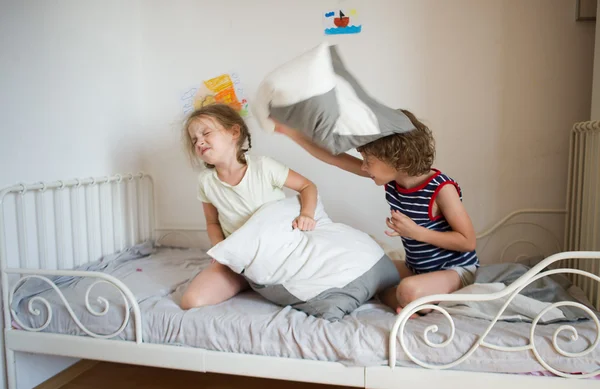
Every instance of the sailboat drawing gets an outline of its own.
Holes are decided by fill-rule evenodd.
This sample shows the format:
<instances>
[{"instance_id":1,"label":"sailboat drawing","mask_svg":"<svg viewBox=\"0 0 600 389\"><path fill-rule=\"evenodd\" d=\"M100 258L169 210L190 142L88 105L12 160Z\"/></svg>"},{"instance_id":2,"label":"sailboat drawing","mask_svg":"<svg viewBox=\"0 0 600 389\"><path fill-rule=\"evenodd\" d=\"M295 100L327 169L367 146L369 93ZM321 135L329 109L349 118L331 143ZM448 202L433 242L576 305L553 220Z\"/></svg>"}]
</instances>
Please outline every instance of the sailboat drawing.
<instances>
[{"instance_id":1,"label":"sailboat drawing","mask_svg":"<svg viewBox=\"0 0 600 389\"><path fill-rule=\"evenodd\" d=\"M326 35L349 34L353 34L360 33L362 29L362 25L356 23L357 13L355 9L349 11L350 16L346 15L341 9L336 17L336 12L329 12L325 13L326 27L324 31Z\"/></svg>"},{"instance_id":2,"label":"sailboat drawing","mask_svg":"<svg viewBox=\"0 0 600 389\"><path fill-rule=\"evenodd\" d=\"M350 18L344 15L344 14L340 9L339 13L339 17L335 17L334 19L334 23L336 27L341 28L339 27L344 28L348 26L350 19Z\"/></svg>"}]
</instances>

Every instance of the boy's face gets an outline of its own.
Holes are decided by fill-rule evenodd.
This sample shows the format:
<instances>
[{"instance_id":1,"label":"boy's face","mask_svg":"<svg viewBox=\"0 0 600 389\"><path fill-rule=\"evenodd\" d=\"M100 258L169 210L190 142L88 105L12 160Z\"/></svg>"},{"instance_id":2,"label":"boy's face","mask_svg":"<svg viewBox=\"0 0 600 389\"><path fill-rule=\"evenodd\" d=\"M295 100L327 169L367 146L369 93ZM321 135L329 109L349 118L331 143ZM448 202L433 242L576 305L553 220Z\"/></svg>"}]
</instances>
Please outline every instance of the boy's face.
<instances>
[{"instance_id":1,"label":"boy's face","mask_svg":"<svg viewBox=\"0 0 600 389\"><path fill-rule=\"evenodd\" d=\"M395 180L398 173L393 167L380 160L373 156L367 155L365 153L361 153L363 160L361 168L364 171L368 173L375 183L376 185L381 186Z\"/></svg>"}]
</instances>

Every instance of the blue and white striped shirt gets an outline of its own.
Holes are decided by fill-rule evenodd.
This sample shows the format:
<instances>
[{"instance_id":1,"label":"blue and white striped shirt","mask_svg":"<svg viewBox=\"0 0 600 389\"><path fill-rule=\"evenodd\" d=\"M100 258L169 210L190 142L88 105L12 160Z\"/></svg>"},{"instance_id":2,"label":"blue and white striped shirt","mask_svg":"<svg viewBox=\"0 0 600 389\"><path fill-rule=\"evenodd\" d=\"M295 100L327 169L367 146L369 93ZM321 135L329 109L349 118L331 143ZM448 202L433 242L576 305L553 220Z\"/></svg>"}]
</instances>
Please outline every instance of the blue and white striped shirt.
<instances>
[{"instance_id":1,"label":"blue and white striped shirt","mask_svg":"<svg viewBox=\"0 0 600 389\"><path fill-rule=\"evenodd\" d=\"M394 180L385 186L386 198L392 210L397 210L410 218L418 225L434 231L452 231L451 227L442 214L434 217L432 213L435 200L442 187L449 184L455 186L462 201L462 193L460 187L454 180L434 168L435 174L419 187L408 189L401 188ZM406 253L406 265L413 273L418 274L447 269L474 265L479 266L479 262L475 251L469 252L460 252L448 250L426 243L420 242L406 237L402 237L403 242Z\"/></svg>"}]
</instances>

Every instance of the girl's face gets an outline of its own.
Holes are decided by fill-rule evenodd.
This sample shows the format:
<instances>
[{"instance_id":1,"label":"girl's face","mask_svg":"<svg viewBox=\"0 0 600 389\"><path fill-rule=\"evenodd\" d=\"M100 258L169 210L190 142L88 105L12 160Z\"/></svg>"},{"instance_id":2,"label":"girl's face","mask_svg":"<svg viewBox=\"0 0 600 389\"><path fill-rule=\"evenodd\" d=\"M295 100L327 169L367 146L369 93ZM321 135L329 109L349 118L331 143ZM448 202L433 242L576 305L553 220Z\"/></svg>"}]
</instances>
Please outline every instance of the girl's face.
<instances>
[{"instance_id":1,"label":"girl's face","mask_svg":"<svg viewBox=\"0 0 600 389\"><path fill-rule=\"evenodd\" d=\"M361 168L364 171L368 173L375 183L375 184L379 186L384 185L390 182L395 180L398 173L393 167L378 159L372 156L361 153L363 160Z\"/></svg>"},{"instance_id":2,"label":"girl's face","mask_svg":"<svg viewBox=\"0 0 600 389\"><path fill-rule=\"evenodd\" d=\"M196 155L203 161L208 164L213 165L229 161L232 157L236 159L237 149L236 140L239 135L239 131L225 129L218 121L210 117L202 116L193 119L188 128L188 132L195 150Z\"/></svg>"}]
</instances>

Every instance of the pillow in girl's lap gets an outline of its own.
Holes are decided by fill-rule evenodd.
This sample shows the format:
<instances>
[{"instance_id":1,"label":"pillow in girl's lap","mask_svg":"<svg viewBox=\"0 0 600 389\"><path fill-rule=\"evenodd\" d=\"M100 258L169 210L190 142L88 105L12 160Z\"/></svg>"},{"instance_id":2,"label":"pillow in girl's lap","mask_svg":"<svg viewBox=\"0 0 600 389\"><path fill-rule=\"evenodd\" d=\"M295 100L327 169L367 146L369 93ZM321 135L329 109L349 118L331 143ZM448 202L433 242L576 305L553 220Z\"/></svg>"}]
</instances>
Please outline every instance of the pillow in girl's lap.
<instances>
[{"instance_id":1,"label":"pillow in girl's lap","mask_svg":"<svg viewBox=\"0 0 600 389\"><path fill-rule=\"evenodd\" d=\"M399 277L393 264L377 243L366 234L343 224L331 222L319 200L315 214L316 227L314 231L306 232L292 229L292 222L300 213L299 197L291 197L286 199L265 204L239 229L208 252L211 257L245 277L254 290L269 300L283 306L288 305L312 315L333 321L340 319L374 296L379 290L399 283Z\"/></svg>"}]
</instances>

